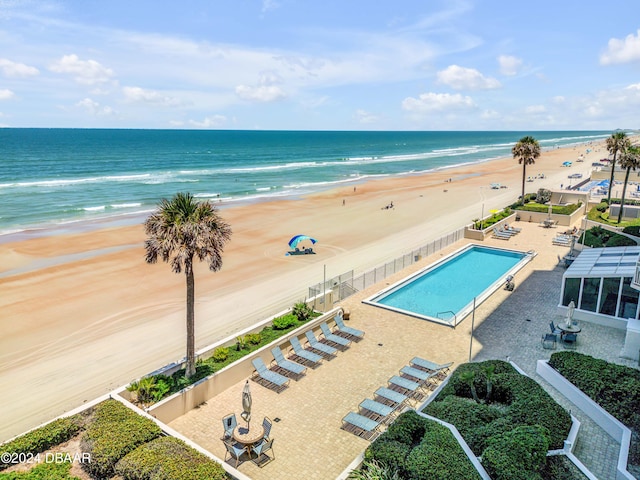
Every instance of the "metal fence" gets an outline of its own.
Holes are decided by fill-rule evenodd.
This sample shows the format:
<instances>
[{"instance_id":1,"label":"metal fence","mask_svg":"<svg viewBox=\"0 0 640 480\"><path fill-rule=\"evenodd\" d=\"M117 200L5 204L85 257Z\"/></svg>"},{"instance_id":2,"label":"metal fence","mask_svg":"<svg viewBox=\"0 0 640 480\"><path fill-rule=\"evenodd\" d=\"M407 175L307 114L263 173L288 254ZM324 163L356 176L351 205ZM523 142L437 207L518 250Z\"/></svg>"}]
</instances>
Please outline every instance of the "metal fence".
<instances>
[{"instance_id":1,"label":"metal fence","mask_svg":"<svg viewBox=\"0 0 640 480\"><path fill-rule=\"evenodd\" d=\"M464 238L464 227L435 240L413 251L354 277L353 270L332 278L324 282L309 287L309 299L327 292L332 292L334 304L357 292L377 283L394 274L419 261L424 257L431 255L444 248Z\"/></svg>"}]
</instances>

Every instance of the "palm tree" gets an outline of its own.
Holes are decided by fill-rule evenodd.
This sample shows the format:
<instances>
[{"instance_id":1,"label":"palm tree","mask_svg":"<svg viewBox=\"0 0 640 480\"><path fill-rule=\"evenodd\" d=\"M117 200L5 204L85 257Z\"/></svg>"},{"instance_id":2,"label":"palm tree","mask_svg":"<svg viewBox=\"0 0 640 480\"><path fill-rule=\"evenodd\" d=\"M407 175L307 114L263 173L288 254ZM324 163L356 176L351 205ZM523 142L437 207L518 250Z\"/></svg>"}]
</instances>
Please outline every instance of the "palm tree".
<instances>
[{"instance_id":1,"label":"palm tree","mask_svg":"<svg viewBox=\"0 0 640 480\"><path fill-rule=\"evenodd\" d=\"M616 159L618 152L623 153L631 145L630 140L626 135L626 133L621 131L613 132L610 137L606 139L606 146L609 153L613 155L611 163L611 171L607 202L609 205L611 202L611 193L613 188Z\"/></svg>"},{"instance_id":2,"label":"palm tree","mask_svg":"<svg viewBox=\"0 0 640 480\"><path fill-rule=\"evenodd\" d=\"M531 136L525 136L518 141L512 149L513 158L517 158L519 163L523 165L522 190L521 202L524 206L525 185L526 177L526 167L535 163L535 161L540 155L540 146L537 140Z\"/></svg>"},{"instance_id":3,"label":"palm tree","mask_svg":"<svg viewBox=\"0 0 640 480\"><path fill-rule=\"evenodd\" d=\"M193 266L194 257L201 261L208 261L210 271L218 271L222 266L222 254L225 243L229 240L232 232L230 226L222 220L214 206L208 202L196 202L190 193L178 193L170 200L163 199L156 210L145 222L145 232L148 237L145 243L146 255L145 259L147 263L155 263L160 256L165 263L170 263L172 271L176 273L185 272L187 290L186 301L187 351L186 378L191 377L195 372L195 334L194 311L195 289Z\"/></svg>"},{"instance_id":4,"label":"palm tree","mask_svg":"<svg viewBox=\"0 0 640 480\"><path fill-rule=\"evenodd\" d=\"M628 180L630 172L633 168L634 172L640 165L640 147L636 146L628 146L623 152L620 157L620 166L626 170L622 194L620 209L617 222L620 223L622 219L623 210L624 206L624 202Z\"/></svg>"}]
</instances>

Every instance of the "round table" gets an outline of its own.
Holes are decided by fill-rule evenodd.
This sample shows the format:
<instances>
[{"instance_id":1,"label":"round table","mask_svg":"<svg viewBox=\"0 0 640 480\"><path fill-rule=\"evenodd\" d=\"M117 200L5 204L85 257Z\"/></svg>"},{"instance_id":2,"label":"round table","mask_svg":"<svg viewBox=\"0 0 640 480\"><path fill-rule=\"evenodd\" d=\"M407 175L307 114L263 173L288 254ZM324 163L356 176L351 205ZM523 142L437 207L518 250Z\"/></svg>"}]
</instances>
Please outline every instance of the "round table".
<instances>
[{"instance_id":1,"label":"round table","mask_svg":"<svg viewBox=\"0 0 640 480\"><path fill-rule=\"evenodd\" d=\"M234 440L247 447L250 447L259 442L263 438L264 434L264 429L262 425L258 424L249 429L245 428L247 427L238 425L233 432L233 436ZM249 449L249 456L250 454L250 448Z\"/></svg>"},{"instance_id":2,"label":"round table","mask_svg":"<svg viewBox=\"0 0 640 480\"><path fill-rule=\"evenodd\" d=\"M556 325L558 329L565 333L579 333L581 332L581 328L577 325L567 325L567 324L563 322L561 323Z\"/></svg>"}]
</instances>

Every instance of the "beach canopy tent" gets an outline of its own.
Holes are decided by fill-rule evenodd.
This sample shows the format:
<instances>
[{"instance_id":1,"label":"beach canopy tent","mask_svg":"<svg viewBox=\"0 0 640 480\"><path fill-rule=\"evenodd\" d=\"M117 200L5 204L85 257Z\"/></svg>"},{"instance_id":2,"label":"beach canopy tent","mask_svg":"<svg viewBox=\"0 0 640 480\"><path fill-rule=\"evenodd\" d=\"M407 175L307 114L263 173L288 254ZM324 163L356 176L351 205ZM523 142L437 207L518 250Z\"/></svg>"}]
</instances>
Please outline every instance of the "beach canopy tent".
<instances>
[{"instance_id":1,"label":"beach canopy tent","mask_svg":"<svg viewBox=\"0 0 640 480\"><path fill-rule=\"evenodd\" d=\"M313 244L317 243L317 240L306 235L296 235L290 239L288 244L290 248L295 249L301 243L305 241L309 241L312 245Z\"/></svg>"},{"instance_id":2,"label":"beach canopy tent","mask_svg":"<svg viewBox=\"0 0 640 480\"><path fill-rule=\"evenodd\" d=\"M572 162L568 161L564 161L566 162L563 162L562 166L565 167L571 166L572 164Z\"/></svg>"}]
</instances>

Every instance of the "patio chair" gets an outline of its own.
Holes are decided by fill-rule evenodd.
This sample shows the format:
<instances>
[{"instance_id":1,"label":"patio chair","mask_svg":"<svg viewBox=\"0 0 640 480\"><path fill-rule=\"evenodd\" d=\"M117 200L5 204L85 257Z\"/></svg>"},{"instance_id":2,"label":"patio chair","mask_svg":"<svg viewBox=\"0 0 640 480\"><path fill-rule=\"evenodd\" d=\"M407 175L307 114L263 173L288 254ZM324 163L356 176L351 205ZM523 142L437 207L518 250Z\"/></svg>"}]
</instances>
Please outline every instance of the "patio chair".
<instances>
[{"instance_id":1,"label":"patio chair","mask_svg":"<svg viewBox=\"0 0 640 480\"><path fill-rule=\"evenodd\" d=\"M415 382L399 376L395 375L390 378L388 382L389 388L409 397L416 400L421 400L426 396L420 392L421 386L419 383Z\"/></svg>"},{"instance_id":2,"label":"patio chair","mask_svg":"<svg viewBox=\"0 0 640 480\"><path fill-rule=\"evenodd\" d=\"M251 378L253 380L258 383L279 393L287 387L290 381L290 379L276 372L273 372L268 369L261 358L258 357L252 360L255 371Z\"/></svg>"},{"instance_id":3,"label":"patio chair","mask_svg":"<svg viewBox=\"0 0 640 480\"><path fill-rule=\"evenodd\" d=\"M435 388L434 380L436 376L436 372L429 372L414 367L408 366L404 366L400 371L401 376L420 383L424 387L431 389Z\"/></svg>"},{"instance_id":4,"label":"patio chair","mask_svg":"<svg viewBox=\"0 0 640 480\"><path fill-rule=\"evenodd\" d=\"M576 349L577 347L577 334L573 333L567 333L562 337L563 345L564 347L570 349Z\"/></svg>"},{"instance_id":5,"label":"patio chair","mask_svg":"<svg viewBox=\"0 0 640 480\"><path fill-rule=\"evenodd\" d=\"M314 368L320 365L322 361L322 356L310 351L304 349L301 344L297 337L292 337L290 341L293 352L294 353L290 353L290 358L300 363Z\"/></svg>"},{"instance_id":6,"label":"patio chair","mask_svg":"<svg viewBox=\"0 0 640 480\"><path fill-rule=\"evenodd\" d=\"M238 443L224 442L226 450L225 457L224 461L226 462L232 459L236 461L234 467L237 468L239 464L244 460L240 459L246 450L245 447Z\"/></svg>"},{"instance_id":7,"label":"patio chair","mask_svg":"<svg viewBox=\"0 0 640 480\"><path fill-rule=\"evenodd\" d=\"M374 399L382 403L393 407L398 408L402 406L407 402L409 397L398 392L390 389L386 387L379 387L374 393Z\"/></svg>"},{"instance_id":8,"label":"patio chair","mask_svg":"<svg viewBox=\"0 0 640 480\"><path fill-rule=\"evenodd\" d=\"M270 434L272 427L272 422L269 418L265 416L262 423L263 429L264 430L263 439L268 440L270 439Z\"/></svg>"},{"instance_id":9,"label":"patio chair","mask_svg":"<svg viewBox=\"0 0 640 480\"><path fill-rule=\"evenodd\" d=\"M555 349L556 347L556 343L557 339L556 335L548 333L542 335L541 342L544 349Z\"/></svg>"},{"instance_id":10,"label":"patio chair","mask_svg":"<svg viewBox=\"0 0 640 480\"><path fill-rule=\"evenodd\" d=\"M450 362L445 364L437 364L428 360L418 357L414 357L410 362L411 366L428 371L436 372L437 378L442 379L446 377L453 363L454 362Z\"/></svg>"},{"instance_id":11,"label":"patio chair","mask_svg":"<svg viewBox=\"0 0 640 480\"><path fill-rule=\"evenodd\" d=\"M274 360L271 366L277 373L280 373L286 376L291 376L297 379L301 378L306 372L306 367L292 361L285 359L280 347L276 347L271 350Z\"/></svg>"},{"instance_id":12,"label":"patio chair","mask_svg":"<svg viewBox=\"0 0 640 480\"><path fill-rule=\"evenodd\" d=\"M511 236L515 236L518 232L510 230L505 229L504 227L501 227L496 230L500 233L503 234L505 234Z\"/></svg>"},{"instance_id":13,"label":"patio chair","mask_svg":"<svg viewBox=\"0 0 640 480\"><path fill-rule=\"evenodd\" d=\"M333 318L336 324L336 328L335 333L342 334L346 337L351 339L357 342L363 338L365 332L345 325L342 315L337 315Z\"/></svg>"},{"instance_id":14,"label":"patio chair","mask_svg":"<svg viewBox=\"0 0 640 480\"><path fill-rule=\"evenodd\" d=\"M251 447L251 452L256 454L256 458L251 460L258 466L262 467L276 458L273 451L273 445L274 439L264 439L257 444ZM271 452L271 456L266 454L267 450Z\"/></svg>"},{"instance_id":15,"label":"patio chair","mask_svg":"<svg viewBox=\"0 0 640 480\"><path fill-rule=\"evenodd\" d=\"M311 349L324 357L330 359L335 357L337 353L337 349L333 347L319 342L312 330L310 330L305 333L310 350Z\"/></svg>"},{"instance_id":16,"label":"patio chair","mask_svg":"<svg viewBox=\"0 0 640 480\"><path fill-rule=\"evenodd\" d=\"M319 325L324 338L324 340L336 348L343 350L345 350L351 345L351 341L345 338L332 333L329 327L325 321Z\"/></svg>"},{"instance_id":17,"label":"patio chair","mask_svg":"<svg viewBox=\"0 0 640 480\"><path fill-rule=\"evenodd\" d=\"M494 228L492 238L500 239L504 240L508 240L512 237L511 236L510 234L502 233L496 228Z\"/></svg>"},{"instance_id":18,"label":"patio chair","mask_svg":"<svg viewBox=\"0 0 640 480\"><path fill-rule=\"evenodd\" d=\"M364 416L350 411L342 420L343 424L341 428L362 438L372 441L379 433L378 428L379 430L380 423Z\"/></svg>"},{"instance_id":19,"label":"patio chair","mask_svg":"<svg viewBox=\"0 0 640 480\"><path fill-rule=\"evenodd\" d=\"M553 321L554 320L551 320L549 325L550 325L551 334L557 337L559 334L561 338L562 337L564 332L556 327Z\"/></svg>"},{"instance_id":20,"label":"patio chair","mask_svg":"<svg viewBox=\"0 0 640 480\"><path fill-rule=\"evenodd\" d=\"M224 441L231 439L234 431L237 425L237 421L235 413L232 413L222 418L222 421L224 430L224 434L221 439Z\"/></svg>"}]
</instances>

